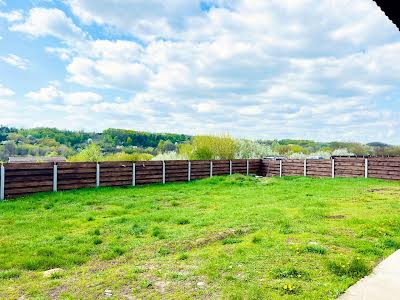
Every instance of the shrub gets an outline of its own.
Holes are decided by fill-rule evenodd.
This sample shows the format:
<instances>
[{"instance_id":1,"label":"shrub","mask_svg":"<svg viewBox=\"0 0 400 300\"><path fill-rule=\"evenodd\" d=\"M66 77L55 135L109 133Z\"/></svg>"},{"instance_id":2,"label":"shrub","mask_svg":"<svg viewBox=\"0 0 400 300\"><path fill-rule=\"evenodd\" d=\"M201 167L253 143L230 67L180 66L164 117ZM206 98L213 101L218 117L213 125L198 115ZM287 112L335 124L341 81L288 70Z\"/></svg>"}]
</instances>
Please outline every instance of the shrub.
<instances>
[{"instance_id":1,"label":"shrub","mask_svg":"<svg viewBox=\"0 0 400 300\"><path fill-rule=\"evenodd\" d=\"M101 150L100 146L97 145L93 143L92 143L87 146L87 147L77 154L73 156L71 156L68 160L71 162L97 162L101 160L102 156Z\"/></svg>"},{"instance_id":2,"label":"shrub","mask_svg":"<svg viewBox=\"0 0 400 300\"><path fill-rule=\"evenodd\" d=\"M187 157L188 159L197 160L225 159L234 159L237 147L236 143L234 139L227 135L223 136L195 136L190 144L184 144L179 146L179 154L183 157Z\"/></svg>"}]
</instances>

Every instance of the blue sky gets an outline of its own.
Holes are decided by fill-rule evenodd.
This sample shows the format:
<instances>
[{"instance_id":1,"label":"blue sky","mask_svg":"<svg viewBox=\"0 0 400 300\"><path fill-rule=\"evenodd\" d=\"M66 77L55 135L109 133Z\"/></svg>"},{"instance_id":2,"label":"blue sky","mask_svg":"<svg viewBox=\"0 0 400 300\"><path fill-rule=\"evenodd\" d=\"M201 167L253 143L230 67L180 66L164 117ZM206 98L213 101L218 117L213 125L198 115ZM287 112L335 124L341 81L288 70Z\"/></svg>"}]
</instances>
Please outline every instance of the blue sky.
<instances>
[{"instance_id":1,"label":"blue sky","mask_svg":"<svg viewBox=\"0 0 400 300\"><path fill-rule=\"evenodd\" d=\"M196 134L215 134L228 133L237 137L273 139L278 138L300 138L327 141L335 140L368 142L377 140L400 145L400 33L372 0L191 0L16 0L0 0L0 124L21 127L47 126L71 129L100 130L111 127L151 131Z\"/></svg>"}]
</instances>

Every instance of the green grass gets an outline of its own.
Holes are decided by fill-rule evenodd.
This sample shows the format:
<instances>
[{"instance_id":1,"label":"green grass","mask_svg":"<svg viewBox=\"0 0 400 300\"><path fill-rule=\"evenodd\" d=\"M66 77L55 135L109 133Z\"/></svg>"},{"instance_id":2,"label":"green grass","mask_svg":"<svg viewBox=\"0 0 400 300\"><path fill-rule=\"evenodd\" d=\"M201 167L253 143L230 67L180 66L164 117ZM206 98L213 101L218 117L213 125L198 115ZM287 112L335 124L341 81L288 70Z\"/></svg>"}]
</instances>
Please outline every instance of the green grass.
<instances>
[{"instance_id":1,"label":"green grass","mask_svg":"<svg viewBox=\"0 0 400 300\"><path fill-rule=\"evenodd\" d=\"M84 299L103 298L105 290L111 290L113 299L124 299L134 296L138 298L154 299L334 299L371 270L379 261L400 248L400 182L365 179L316 179L295 177L287 178L258 179L240 176L214 178L186 183L130 188L107 188L40 194L0 204L0 299L15 299L23 295L29 299ZM54 268L63 268L62 274L45 278L42 272Z\"/></svg>"}]
</instances>

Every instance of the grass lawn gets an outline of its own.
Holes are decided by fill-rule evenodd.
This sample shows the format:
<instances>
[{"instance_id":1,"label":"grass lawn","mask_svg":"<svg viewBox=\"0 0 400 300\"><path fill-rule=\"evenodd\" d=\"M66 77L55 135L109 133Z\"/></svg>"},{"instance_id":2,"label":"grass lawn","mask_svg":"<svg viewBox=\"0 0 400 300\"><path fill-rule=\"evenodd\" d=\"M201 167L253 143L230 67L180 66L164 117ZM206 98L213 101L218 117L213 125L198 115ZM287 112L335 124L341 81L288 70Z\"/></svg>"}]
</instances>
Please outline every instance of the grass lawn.
<instances>
[{"instance_id":1,"label":"grass lawn","mask_svg":"<svg viewBox=\"0 0 400 300\"><path fill-rule=\"evenodd\" d=\"M109 297L113 299L309 299L334 299L367 273L382 259L400 248L400 182L365 179L317 179L293 177L285 178L258 179L236 175L231 177L219 177L187 183L130 188L107 188L40 194L0 204L0 299L14 299L24 295L26 299L88 299ZM44 277L44 271L54 268L63 268L48 277Z\"/></svg>"}]
</instances>

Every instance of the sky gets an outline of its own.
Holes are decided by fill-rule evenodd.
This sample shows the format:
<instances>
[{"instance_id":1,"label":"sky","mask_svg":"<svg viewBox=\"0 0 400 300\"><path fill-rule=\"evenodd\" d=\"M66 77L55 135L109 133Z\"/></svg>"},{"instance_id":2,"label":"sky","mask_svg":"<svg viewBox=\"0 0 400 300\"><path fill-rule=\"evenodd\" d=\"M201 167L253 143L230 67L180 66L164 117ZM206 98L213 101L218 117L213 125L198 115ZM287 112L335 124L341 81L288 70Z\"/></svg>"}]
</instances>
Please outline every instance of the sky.
<instances>
[{"instance_id":1,"label":"sky","mask_svg":"<svg viewBox=\"0 0 400 300\"><path fill-rule=\"evenodd\" d=\"M400 145L400 32L372 0L100 0L0 0L0 124L19 127L45 127L98 131L111 127L147 131L195 134L227 134L254 139L276 139L287 138L368 142L379 141Z\"/></svg>"}]
</instances>

